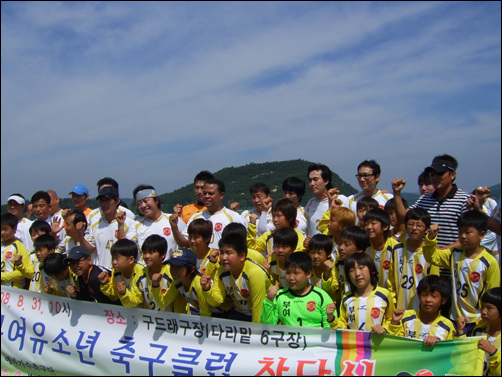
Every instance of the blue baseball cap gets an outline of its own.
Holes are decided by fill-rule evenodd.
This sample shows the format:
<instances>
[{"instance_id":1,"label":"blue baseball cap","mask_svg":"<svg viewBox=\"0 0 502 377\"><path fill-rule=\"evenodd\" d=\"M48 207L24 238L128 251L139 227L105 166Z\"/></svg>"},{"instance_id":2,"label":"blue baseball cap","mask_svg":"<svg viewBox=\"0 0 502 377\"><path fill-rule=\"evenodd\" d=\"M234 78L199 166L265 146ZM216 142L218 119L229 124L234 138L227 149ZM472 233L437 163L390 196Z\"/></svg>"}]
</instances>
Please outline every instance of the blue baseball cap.
<instances>
[{"instance_id":1,"label":"blue baseball cap","mask_svg":"<svg viewBox=\"0 0 502 377\"><path fill-rule=\"evenodd\" d=\"M181 267L186 265L187 264L197 265L197 259L194 252L191 250L187 248L181 248L176 250L175 250L172 255L167 262L168 263Z\"/></svg>"},{"instance_id":2,"label":"blue baseball cap","mask_svg":"<svg viewBox=\"0 0 502 377\"><path fill-rule=\"evenodd\" d=\"M89 191L87 187L84 185L78 184L74 186L71 192L69 192L69 196L70 195L73 193L77 194L78 195L82 195L84 194L89 195Z\"/></svg>"},{"instance_id":3,"label":"blue baseball cap","mask_svg":"<svg viewBox=\"0 0 502 377\"><path fill-rule=\"evenodd\" d=\"M90 257L90 253L86 247L79 245L73 247L68 254L68 255L63 261L64 263L68 265L71 261L81 259L79 258L86 257Z\"/></svg>"}]
</instances>

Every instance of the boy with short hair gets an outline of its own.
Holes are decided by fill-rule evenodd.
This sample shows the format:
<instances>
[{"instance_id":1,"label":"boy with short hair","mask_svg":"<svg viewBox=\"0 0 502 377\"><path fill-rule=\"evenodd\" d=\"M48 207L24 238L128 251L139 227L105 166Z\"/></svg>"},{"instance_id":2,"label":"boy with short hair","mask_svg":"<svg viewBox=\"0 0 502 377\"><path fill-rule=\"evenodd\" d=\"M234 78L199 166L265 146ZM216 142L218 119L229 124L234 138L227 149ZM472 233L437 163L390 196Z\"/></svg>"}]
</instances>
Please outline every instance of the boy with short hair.
<instances>
[{"instance_id":1,"label":"boy with short hair","mask_svg":"<svg viewBox=\"0 0 502 377\"><path fill-rule=\"evenodd\" d=\"M380 207L378 201L371 197L365 197L365 196L363 197L357 201L356 205L357 221L357 225L358 225L363 229L365 229L364 218L365 214L369 211Z\"/></svg>"},{"instance_id":2,"label":"boy with short hair","mask_svg":"<svg viewBox=\"0 0 502 377\"><path fill-rule=\"evenodd\" d=\"M40 220L34 220L32 224L29 229L30 236L33 242L34 242L37 237L44 234L51 235L52 235L52 231L50 226L46 221Z\"/></svg>"},{"instance_id":3,"label":"boy with short hair","mask_svg":"<svg viewBox=\"0 0 502 377\"><path fill-rule=\"evenodd\" d=\"M452 322L441 315L441 307L447 302L450 292L448 283L436 275L428 275L421 280L417 288L420 303L418 309L407 310L404 308L395 309L392 313L392 320L384 326L390 334L403 337L422 340L426 346L431 347L438 341L453 339L456 334L456 332Z\"/></svg>"},{"instance_id":4,"label":"boy with short hair","mask_svg":"<svg viewBox=\"0 0 502 377\"><path fill-rule=\"evenodd\" d=\"M79 245L72 248L63 262L68 265L73 273L77 276L77 285L66 285L66 290L69 294L71 298L84 301L112 304L120 304L120 301L113 301L101 292L100 287L100 282L98 277L102 270L101 268L92 264L90 252L83 246Z\"/></svg>"},{"instance_id":5,"label":"boy with short hair","mask_svg":"<svg viewBox=\"0 0 502 377\"><path fill-rule=\"evenodd\" d=\"M418 285L423 278L428 275L439 275L439 268L427 262L422 249L425 235L429 230L431 219L428 211L420 208L414 208L407 212L405 218L405 231L406 237L394 247L388 278L388 287L395 298L396 307L408 310L419 308L419 296L416 294ZM395 196L394 199L399 200L400 196Z\"/></svg>"},{"instance_id":6,"label":"boy with short hair","mask_svg":"<svg viewBox=\"0 0 502 377\"><path fill-rule=\"evenodd\" d=\"M185 299L178 299L171 305L164 308L160 308L154 297L153 288L160 288L161 291L168 290L173 281L168 264L163 262L167 254L168 249L166 239L160 235L152 234L146 238L142 245L143 259L146 265L143 269L142 273L139 277L138 282L132 289L139 289L144 300L147 309L185 314L189 314L189 308ZM157 279L160 274L161 279Z\"/></svg>"},{"instance_id":7,"label":"boy with short hair","mask_svg":"<svg viewBox=\"0 0 502 377\"><path fill-rule=\"evenodd\" d=\"M199 218L192 221L188 227L188 238L190 249L194 251L196 258L196 265L197 269L201 274L205 273L213 277L219 267L218 258L219 253L218 250L210 248L209 246L212 235L212 229L213 225L211 221Z\"/></svg>"},{"instance_id":8,"label":"boy with short hair","mask_svg":"<svg viewBox=\"0 0 502 377\"><path fill-rule=\"evenodd\" d=\"M322 234L317 234L310 239L309 246L309 252L313 264L312 275L309 280L312 285L326 291L333 301L335 298L335 293L338 289L338 281L334 269L334 265L331 259L331 252L333 248L333 242L330 236ZM347 209L351 213L353 212Z\"/></svg>"},{"instance_id":9,"label":"boy with short hair","mask_svg":"<svg viewBox=\"0 0 502 377\"><path fill-rule=\"evenodd\" d=\"M275 325L279 323L287 326L320 327L326 328L331 327L327 321L327 313L326 308L328 304L332 303L332 300L326 292L310 283L313 268L312 259L305 253L300 252L291 254L285 262L287 287L279 290L276 286L270 286L267 291L267 296L263 303L261 315L261 322L265 324L271 324Z\"/></svg>"},{"instance_id":10,"label":"boy with short hair","mask_svg":"<svg viewBox=\"0 0 502 377\"><path fill-rule=\"evenodd\" d=\"M143 297L138 289L132 289L137 283L140 276L142 275L143 267L136 262L139 254L137 245L134 241L126 239L118 240L111 248L112 274L109 278L108 270L104 270L99 274L98 278L101 284L100 291L114 301L119 300L126 307L146 307Z\"/></svg>"},{"instance_id":11,"label":"boy with short hair","mask_svg":"<svg viewBox=\"0 0 502 377\"><path fill-rule=\"evenodd\" d=\"M308 223L307 216L305 210L301 205L302 199L305 193L305 181L296 177L288 177L282 182L283 198L289 198L297 208L297 213L296 222L297 224L296 229L302 233L307 238L308 227Z\"/></svg>"},{"instance_id":12,"label":"boy with short hair","mask_svg":"<svg viewBox=\"0 0 502 377\"><path fill-rule=\"evenodd\" d=\"M395 239L399 239L401 235L405 229L405 224L399 222L396 213L395 206L394 202L395 198L391 198L385 203L384 210L389 214L391 221L391 234ZM407 201L401 197L400 199L402 203L406 210L408 206Z\"/></svg>"},{"instance_id":13,"label":"boy with short hair","mask_svg":"<svg viewBox=\"0 0 502 377\"><path fill-rule=\"evenodd\" d=\"M287 259L295 250L298 244L298 235L294 229L286 227L287 228L280 228L275 231L272 236L273 240L273 254L270 255L267 261L262 264L271 276L272 284L275 285L279 288L284 288L287 286L286 277L286 271L285 264Z\"/></svg>"},{"instance_id":14,"label":"boy with short hair","mask_svg":"<svg viewBox=\"0 0 502 377\"><path fill-rule=\"evenodd\" d=\"M391 237L390 224L390 215L382 209L377 208L367 212L364 216L363 220L370 239L371 245L365 252L373 259L377 267L379 278L378 285L383 288L388 288L388 279L393 249L398 243L395 239Z\"/></svg>"},{"instance_id":15,"label":"boy with short hair","mask_svg":"<svg viewBox=\"0 0 502 377\"><path fill-rule=\"evenodd\" d=\"M13 287L24 288L24 278L31 279L34 272L34 268L29 256L29 253L25 246L15 237L18 221L15 215L8 213L1 214L1 255L2 259L1 268L1 284Z\"/></svg>"},{"instance_id":16,"label":"boy with short hair","mask_svg":"<svg viewBox=\"0 0 502 377\"><path fill-rule=\"evenodd\" d=\"M210 275L203 274L200 282L203 289L203 295L211 306L218 307L223 303L225 295L233 300L234 308L230 311L229 318L232 319L260 323L263 303L266 296L267 289L270 284L270 277L263 267L246 258L247 252L246 239L239 234L235 233L231 233L219 240L220 258L221 265L216 274L212 285Z\"/></svg>"},{"instance_id":17,"label":"boy with short hair","mask_svg":"<svg viewBox=\"0 0 502 377\"><path fill-rule=\"evenodd\" d=\"M44 262L47 256L55 252L57 241L52 235L44 234L37 237L34 242L34 252L31 253L30 258L34 268L34 273L30 283L29 290L35 292L45 292L44 287L51 284L51 279L45 272L43 268Z\"/></svg>"},{"instance_id":18,"label":"boy with short hair","mask_svg":"<svg viewBox=\"0 0 502 377\"><path fill-rule=\"evenodd\" d=\"M478 211L467 211L458 218L457 225L459 229L458 236L462 248L442 249L437 248L437 235L441 228L436 224L432 224L423 246L423 251L426 261L451 271L452 286L456 293L452 295L451 317L455 321L461 317L467 317L467 323L464 332L469 335L472 331L480 315L480 298L486 290L500 286L500 270L497 260L481 246L481 242L488 228L488 216Z\"/></svg>"},{"instance_id":19,"label":"boy with short hair","mask_svg":"<svg viewBox=\"0 0 502 377\"><path fill-rule=\"evenodd\" d=\"M49 284L44 286L44 291L45 293L63 297L72 298L69 292L66 288L70 286L78 287L78 278L71 270L68 264L64 263L65 255L58 253L52 253L47 256L44 261L43 268L44 272L53 280Z\"/></svg>"}]
</instances>

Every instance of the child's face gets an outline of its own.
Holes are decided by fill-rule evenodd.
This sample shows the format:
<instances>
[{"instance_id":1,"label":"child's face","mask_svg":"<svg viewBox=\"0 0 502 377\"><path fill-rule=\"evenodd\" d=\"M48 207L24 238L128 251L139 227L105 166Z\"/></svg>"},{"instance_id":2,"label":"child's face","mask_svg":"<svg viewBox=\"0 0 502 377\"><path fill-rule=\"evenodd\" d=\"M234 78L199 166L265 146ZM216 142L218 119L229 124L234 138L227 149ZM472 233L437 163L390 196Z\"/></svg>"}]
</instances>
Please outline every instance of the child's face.
<instances>
[{"instance_id":1,"label":"child's face","mask_svg":"<svg viewBox=\"0 0 502 377\"><path fill-rule=\"evenodd\" d=\"M134 257L128 257L123 255L117 254L112 254L112 266L115 271L116 272L120 272L127 271L132 265L135 261Z\"/></svg>"},{"instance_id":2,"label":"child's face","mask_svg":"<svg viewBox=\"0 0 502 377\"><path fill-rule=\"evenodd\" d=\"M328 224L328 228L329 234L334 235L339 235L342 229L341 230L340 224L337 219L336 216L331 215Z\"/></svg>"},{"instance_id":3,"label":"child's face","mask_svg":"<svg viewBox=\"0 0 502 377\"><path fill-rule=\"evenodd\" d=\"M324 249L318 249L316 250L310 250L310 254L313 264L314 267L317 268L324 266L324 262L329 259Z\"/></svg>"},{"instance_id":4,"label":"child's face","mask_svg":"<svg viewBox=\"0 0 502 377\"><path fill-rule=\"evenodd\" d=\"M358 289L366 289L371 282L371 276L370 271L368 267L364 265L360 265L356 263L354 267L349 270L349 276L351 280L353 285Z\"/></svg>"},{"instance_id":5,"label":"child's face","mask_svg":"<svg viewBox=\"0 0 502 377\"><path fill-rule=\"evenodd\" d=\"M52 277L58 281L63 281L67 279L68 279L70 272L69 268L66 268L66 269L56 274L50 276Z\"/></svg>"},{"instance_id":6,"label":"child's face","mask_svg":"<svg viewBox=\"0 0 502 377\"><path fill-rule=\"evenodd\" d=\"M377 220L371 220L367 222L366 221L365 226L366 230L368 233L370 240L376 240L382 237L384 237L384 233L387 229L388 231L388 226L383 227L381 222Z\"/></svg>"},{"instance_id":7,"label":"child's face","mask_svg":"<svg viewBox=\"0 0 502 377\"><path fill-rule=\"evenodd\" d=\"M191 248L196 254L203 252L207 252L209 239L204 239L201 235L195 234L189 234L188 240Z\"/></svg>"},{"instance_id":8,"label":"child's face","mask_svg":"<svg viewBox=\"0 0 502 377\"><path fill-rule=\"evenodd\" d=\"M143 259L145 263L145 265L149 268L155 267L161 265L164 259L165 255L160 255L160 252L156 250L146 250L144 251L143 252Z\"/></svg>"},{"instance_id":9,"label":"child's face","mask_svg":"<svg viewBox=\"0 0 502 377\"><path fill-rule=\"evenodd\" d=\"M298 207L300 203L300 198L299 198L297 193L292 192L288 191L284 191L283 194L283 198L287 198L291 200L294 203L295 207Z\"/></svg>"},{"instance_id":10,"label":"child's face","mask_svg":"<svg viewBox=\"0 0 502 377\"><path fill-rule=\"evenodd\" d=\"M340 258L345 260L346 259L351 255L358 252L362 252L357 247L355 243L351 240L346 238L343 238L340 245L338 247L338 254Z\"/></svg>"},{"instance_id":11,"label":"child's face","mask_svg":"<svg viewBox=\"0 0 502 377\"><path fill-rule=\"evenodd\" d=\"M429 314L433 314L438 313L442 305L444 305L447 299L443 299L441 293L437 292L430 292L430 290L426 290L421 293L419 297L420 303L420 307L421 311Z\"/></svg>"},{"instance_id":12,"label":"child's face","mask_svg":"<svg viewBox=\"0 0 502 377\"><path fill-rule=\"evenodd\" d=\"M421 195L434 193L433 192L435 191L434 186L430 183L420 182L419 185L419 191Z\"/></svg>"},{"instance_id":13,"label":"child's face","mask_svg":"<svg viewBox=\"0 0 502 377\"><path fill-rule=\"evenodd\" d=\"M50 206L44 199L40 199L32 203L32 210L34 214L38 220L44 220L44 221L48 218L50 210Z\"/></svg>"},{"instance_id":14,"label":"child's face","mask_svg":"<svg viewBox=\"0 0 502 377\"><path fill-rule=\"evenodd\" d=\"M471 226L460 226L459 229L459 240L463 248L469 250L475 250L479 245L481 241L485 236L485 232L479 232L475 227Z\"/></svg>"},{"instance_id":15,"label":"child's face","mask_svg":"<svg viewBox=\"0 0 502 377\"><path fill-rule=\"evenodd\" d=\"M39 262L43 262L48 255L54 252L54 249L50 250L48 248L44 247L40 247L35 250L35 255L37 258Z\"/></svg>"},{"instance_id":16,"label":"child's face","mask_svg":"<svg viewBox=\"0 0 502 377\"><path fill-rule=\"evenodd\" d=\"M312 275L312 272L305 273L301 268L296 266L297 267L289 267L286 271L285 277L289 288L295 291L299 291L305 288L309 284L309 280Z\"/></svg>"},{"instance_id":17,"label":"child's face","mask_svg":"<svg viewBox=\"0 0 502 377\"><path fill-rule=\"evenodd\" d=\"M289 227L289 222L281 211L276 210L272 212L272 221L276 229L287 227Z\"/></svg>"},{"instance_id":18,"label":"child's face","mask_svg":"<svg viewBox=\"0 0 502 377\"><path fill-rule=\"evenodd\" d=\"M177 266L173 264L169 264L170 268L170 270L173 280L180 281L181 281L186 278L187 272L187 267L185 266Z\"/></svg>"},{"instance_id":19,"label":"child's face","mask_svg":"<svg viewBox=\"0 0 502 377\"><path fill-rule=\"evenodd\" d=\"M281 262L285 262L288 257L294 252L294 249L292 248L288 245L279 245L274 243L273 247L274 253L276 256L278 261Z\"/></svg>"},{"instance_id":20,"label":"child's face","mask_svg":"<svg viewBox=\"0 0 502 377\"><path fill-rule=\"evenodd\" d=\"M30 235L33 242L41 235L46 234L46 233L40 230L38 230L30 232Z\"/></svg>"},{"instance_id":21,"label":"child's face","mask_svg":"<svg viewBox=\"0 0 502 377\"><path fill-rule=\"evenodd\" d=\"M490 325L491 324L500 323L500 313L498 308L494 305L489 303L483 302L481 304L481 308L480 312L482 321L486 324Z\"/></svg>"},{"instance_id":22,"label":"child's face","mask_svg":"<svg viewBox=\"0 0 502 377\"><path fill-rule=\"evenodd\" d=\"M398 224L397 218L395 210L388 210L386 211L389 215L391 220L391 225L392 227L396 227Z\"/></svg>"},{"instance_id":23,"label":"child's face","mask_svg":"<svg viewBox=\"0 0 502 377\"><path fill-rule=\"evenodd\" d=\"M1 238L3 242L10 242L14 240L15 238L15 233L16 229L11 228L8 224L2 224L0 228Z\"/></svg>"},{"instance_id":24,"label":"child's face","mask_svg":"<svg viewBox=\"0 0 502 377\"><path fill-rule=\"evenodd\" d=\"M226 271L237 272L240 268L246 259L246 255L244 254L239 255L237 251L228 245L224 245L220 250L220 264Z\"/></svg>"},{"instance_id":25,"label":"child's face","mask_svg":"<svg viewBox=\"0 0 502 377\"><path fill-rule=\"evenodd\" d=\"M79 259L71 261L70 267L74 274L75 273L78 277L87 276L89 271L92 265L90 257L83 257Z\"/></svg>"},{"instance_id":26,"label":"child's face","mask_svg":"<svg viewBox=\"0 0 502 377\"><path fill-rule=\"evenodd\" d=\"M360 207L358 208L357 209L357 216L359 221L360 227L364 229L364 215L371 209L368 207Z\"/></svg>"},{"instance_id":27,"label":"child's face","mask_svg":"<svg viewBox=\"0 0 502 377\"><path fill-rule=\"evenodd\" d=\"M425 223L421 220L415 220L409 219L407 223L406 224L406 231L410 239L416 242L421 242L424 238L425 234L427 233L428 229Z\"/></svg>"}]
</instances>

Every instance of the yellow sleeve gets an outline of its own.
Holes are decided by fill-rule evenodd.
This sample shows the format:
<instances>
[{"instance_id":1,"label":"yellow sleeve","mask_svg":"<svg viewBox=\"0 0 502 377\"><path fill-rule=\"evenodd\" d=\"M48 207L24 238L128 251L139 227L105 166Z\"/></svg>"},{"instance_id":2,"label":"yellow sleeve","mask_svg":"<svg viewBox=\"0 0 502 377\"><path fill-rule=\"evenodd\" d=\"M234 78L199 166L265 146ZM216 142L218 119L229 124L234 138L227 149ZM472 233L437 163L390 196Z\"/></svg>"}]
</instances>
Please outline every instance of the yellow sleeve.
<instances>
[{"instance_id":1,"label":"yellow sleeve","mask_svg":"<svg viewBox=\"0 0 502 377\"><path fill-rule=\"evenodd\" d=\"M321 286L324 291L335 301L335 292L338 290L339 284L337 277L336 268L334 267L331 271L330 276L328 280L324 280L324 274L322 274L321 279Z\"/></svg>"},{"instance_id":2,"label":"yellow sleeve","mask_svg":"<svg viewBox=\"0 0 502 377\"><path fill-rule=\"evenodd\" d=\"M266 232L258 238L250 239L249 234L250 234L250 230L248 228L248 248L256 250L258 252L263 253L267 252L267 243L268 237L273 233L271 232ZM254 225L256 229L256 226L253 224L249 224L249 228Z\"/></svg>"},{"instance_id":3,"label":"yellow sleeve","mask_svg":"<svg viewBox=\"0 0 502 377\"><path fill-rule=\"evenodd\" d=\"M248 225L247 235L247 239L248 247L253 247L249 245L257 238L257 229L256 224L253 224L249 222Z\"/></svg>"},{"instance_id":4,"label":"yellow sleeve","mask_svg":"<svg viewBox=\"0 0 502 377\"><path fill-rule=\"evenodd\" d=\"M389 334L402 337L405 337L405 331L404 327L401 322L399 325L393 325L390 321L385 323L384 327L388 332Z\"/></svg>"},{"instance_id":5,"label":"yellow sleeve","mask_svg":"<svg viewBox=\"0 0 502 377\"><path fill-rule=\"evenodd\" d=\"M199 315L202 316L207 317L211 317L211 313L210 306L203 293L202 286L201 288L200 281L200 276L196 276L193 281L192 284L195 289L197 296L197 297L199 304Z\"/></svg>"},{"instance_id":6,"label":"yellow sleeve","mask_svg":"<svg viewBox=\"0 0 502 377\"><path fill-rule=\"evenodd\" d=\"M116 285L116 281L114 277L110 280L105 284L101 284L100 287L101 292L114 301L118 300L118 291Z\"/></svg>"},{"instance_id":7,"label":"yellow sleeve","mask_svg":"<svg viewBox=\"0 0 502 377\"><path fill-rule=\"evenodd\" d=\"M135 272L134 276L131 282L131 289L126 289L126 292L122 295L119 294L119 298L123 306L131 308L138 307L148 307L148 303L144 303L144 297L142 291L138 287L138 282L140 278L144 275L144 271L142 269Z\"/></svg>"},{"instance_id":8,"label":"yellow sleeve","mask_svg":"<svg viewBox=\"0 0 502 377\"><path fill-rule=\"evenodd\" d=\"M223 292L225 292L225 288L223 283L220 278L220 274L225 270L220 267L220 268L215 275L213 283L208 291L202 290L203 295L205 299L206 299L210 306L214 307L218 307L223 303L224 299Z\"/></svg>"},{"instance_id":9,"label":"yellow sleeve","mask_svg":"<svg viewBox=\"0 0 502 377\"><path fill-rule=\"evenodd\" d=\"M297 247L295 251L300 251L304 252L307 251L307 250L304 245L305 238L303 234L299 231L295 229L296 232L298 236L298 240Z\"/></svg>"},{"instance_id":10,"label":"yellow sleeve","mask_svg":"<svg viewBox=\"0 0 502 377\"><path fill-rule=\"evenodd\" d=\"M266 273L260 274L258 269L254 271L255 273L249 275L249 285L251 298L251 302L252 322L257 323L261 323L261 315L263 304L267 294L267 290L269 285L269 280L266 275Z\"/></svg>"},{"instance_id":11,"label":"yellow sleeve","mask_svg":"<svg viewBox=\"0 0 502 377\"><path fill-rule=\"evenodd\" d=\"M185 298L184 297L180 295L175 299L173 304L175 313L186 314L190 314L189 305Z\"/></svg>"},{"instance_id":12,"label":"yellow sleeve","mask_svg":"<svg viewBox=\"0 0 502 377\"><path fill-rule=\"evenodd\" d=\"M18 288L23 288L23 278L32 279L34 272L34 267L29 255L29 253L24 245L20 241L15 241L15 247L14 245L16 251L14 255L22 255L22 262L19 266L14 266L14 271L8 273L4 272L1 273L1 279L2 283L7 282L13 282L13 285Z\"/></svg>"},{"instance_id":13,"label":"yellow sleeve","mask_svg":"<svg viewBox=\"0 0 502 377\"><path fill-rule=\"evenodd\" d=\"M486 283L486 290L497 287L500 287L500 278L501 274L500 271L499 266L495 258L493 258L488 269L487 268L486 280L485 285Z\"/></svg>"},{"instance_id":14,"label":"yellow sleeve","mask_svg":"<svg viewBox=\"0 0 502 377\"><path fill-rule=\"evenodd\" d=\"M319 222L316 228L318 230L323 234L325 235L329 235L328 224L330 220L330 210L328 209L324 214L320 221Z\"/></svg>"},{"instance_id":15,"label":"yellow sleeve","mask_svg":"<svg viewBox=\"0 0 502 377\"><path fill-rule=\"evenodd\" d=\"M395 281L397 280L397 272L396 274L397 266L395 266L396 261L394 257L394 253L393 252L388 276L387 279L387 288L391 294L392 296L392 300L395 307L397 304L397 298L399 286L399 282Z\"/></svg>"},{"instance_id":16,"label":"yellow sleeve","mask_svg":"<svg viewBox=\"0 0 502 377\"><path fill-rule=\"evenodd\" d=\"M501 374L501 351L499 348L496 353L488 358L489 366L489 375L498 376L502 375ZM500 333L499 336L500 338Z\"/></svg>"},{"instance_id":17,"label":"yellow sleeve","mask_svg":"<svg viewBox=\"0 0 502 377\"><path fill-rule=\"evenodd\" d=\"M152 287L152 291L154 299L160 309L163 309L171 305L174 301L177 298L181 295L175 284L178 282L173 281L167 290L163 293L161 290L161 286L157 287Z\"/></svg>"},{"instance_id":18,"label":"yellow sleeve","mask_svg":"<svg viewBox=\"0 0 502 377\"><path fill-rule=\"evenodd\" d=\"M342 298L342 301L340 305L340 315L337 322L338 322L337 327L339 329L348 329L348 320L346 308L343 302L344 295Z\"/></svg>"},{"instance_id":19,"label":"yellow sleeve","mask_svg":"<svg viewBox=\"0 0 502 377\"><path fill-rule=\"evenodd\" d=\"M263 261L265 261L265 257L259 252L255 250L251 249L248 248L247 257L257 263L261 265L262 265Z\"/></svg>"},{"instance_id":20,"label":"yellow sleeve","mask_svg":"<svg viewBox=\"0 0 502 377\"><path fill-rule=\"evenodd\" d=\"M431 241L426 235L422 251L423 249L423 254L427 262L431 263L435 265L446 269L450 269L450 263L451 249L446 249L442 250L437 247L437 237Z\"/></svg>"}]
</instances>

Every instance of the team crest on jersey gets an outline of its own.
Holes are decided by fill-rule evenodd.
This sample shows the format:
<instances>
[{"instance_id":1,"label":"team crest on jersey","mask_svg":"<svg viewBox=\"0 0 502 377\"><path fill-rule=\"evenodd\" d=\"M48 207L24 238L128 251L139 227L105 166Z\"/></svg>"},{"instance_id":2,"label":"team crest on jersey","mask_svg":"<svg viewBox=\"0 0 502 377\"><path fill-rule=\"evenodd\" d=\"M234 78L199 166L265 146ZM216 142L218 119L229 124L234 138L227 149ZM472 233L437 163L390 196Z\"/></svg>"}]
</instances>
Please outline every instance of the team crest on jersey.
<instances>
[{"instance_id":1,"label":"team crest on jersey","mask_svg":"<svg viewBox=\"0 0 502 377\"><path fill-rule=\"evenodd\" d=\"M423 271L423 266L421 264L417 264L415 268L415 272L418 274L421 274Z\"/></svg>"},{"instance_id":2,"label":"team crest on jersey","mask_svg":"<svg viewBox=\"0 0 502 377\"><path fill-rule=\"evenodd\" d=\"M163 234L166 236L170 236L171 234L171 229L167 227L165 228L163 228Z\"/></svg>"},{"instance_id":3,"label":"team crest on jersey","mask_svg":"<svg viewBox=\"0 0 502 377\"><path fill-rule=\"evenodd\" d=\"M371 310L371 314L372 318L376 319L380 317L381 309L377 307L373 307Z\"/></svg>"},{"instance_id":4,"label":"team crest on jersey","mask_svg":"<svg viewBox=\"0 0 502 377\"><path fill-rule=\"evenodd\" d=\"M479 273L475 271L476 272L472 272L470 276L470 281L474 283L477 283L480 279L480 275Z\"/></svg>"},{"instance_id":5,"label":"team crest on jersey","mask_svg":"<svg viewBox=\"0 0 502 377\"><path fill-rule=\"evenodd\" d=\"M215 231L219 232L220 231L222 230L223 226L221 223L216 223L215 226Z\"/></svg>"},{"instance_id":6,"label":"team crest on jersey","mask_svg":"<svg viewBox=\"0 0 502 377\"><path fill-rule=\"evenodd\" d=\"M309 312L313 312L316 308L316 303L313 301L309 301L307 304L307 309Z\"/></svg>"},{"instance_id":7,"label":"team crest on jersey","mask_svg":"<svg viewBox=\"0 0 502 377\"><path fill-rule=\"evenodd\" d=\"M116 230L114 234L115 238L119 239L118 238L118 230Z\"/></svg>"},{"instance_id":8,"label":"team crest on jersey","mask_svg":"<svg viewBox=\"0 0 502 377\"><path fill-rule=\"evenodd\" d=\"M300 224L299 220L296 220L296 224L295 228L297 228Z\"/></svg>"},{"instance_id":9,"label":"team crest on jersey","mask_svg":"<svg viewBox=\"0 0 502 377\"><path fill-rule=\"evenodd\" d=\"M161 289L161 293L166 293L167 291L167 289L163 288Z\"/></svg>"},{"instance_id":10,"label":"team crest on jersey","mask_svg":"<svg viewBox=\"0 0 502 377\"><path fill-rule=\"evenodd\" d=\"M387 260L383 261L383 265L382 263L384 269L387 270L390 268L390 264L391 264L389 260Z\"/></svg>"},{"instance_id":11,"label":"team crest on jersey","mask_svg":"<svg viewBox=\"0 0 502 377\"><path fill-rule=\"evenodd\" d=\"M199 306L199 301L194 299L193 301L194 305Z\"/></svg>"},{"instance_id":12,"label":"team crest on jersey","mask_svg":"<svg viewBox=\"0 0 502 377\"><path fill-rule=\"evenodd\" d=\"M245 289L241 289L240 293L243 298L247 298L251 295L250 294L249 290Z\"/></svg>"},{"instance_id":13,"label":"team crest on jersey","mask_svg":"<svg viewBox=\"0 0 502 377\"><path fill-rule=\"evenodd\" d=\"M14 254L10 251L9 250L6 254L6 259L11 259L13 255Z\"/></svg>"}]
</instances>

